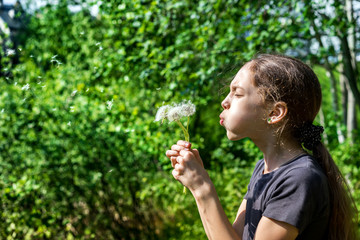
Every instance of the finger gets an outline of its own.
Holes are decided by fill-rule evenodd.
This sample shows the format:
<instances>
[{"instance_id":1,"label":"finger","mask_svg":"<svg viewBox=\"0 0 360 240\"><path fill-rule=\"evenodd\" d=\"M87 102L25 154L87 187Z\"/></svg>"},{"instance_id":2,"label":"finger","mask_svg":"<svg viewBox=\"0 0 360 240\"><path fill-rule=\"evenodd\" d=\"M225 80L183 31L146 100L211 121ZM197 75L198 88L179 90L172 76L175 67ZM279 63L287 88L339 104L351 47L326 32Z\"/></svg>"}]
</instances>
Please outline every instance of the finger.
<instances>
[{"instance_id":1,"label":"finger","mask_svg":"<svg viewBox=\"0 0 360 240\"><path fill-rule=\"evenodd\" d=\"M166 152L166 156L169 158L173 156L178 156L179 154L179 152L177 151L171 150L167 150Z\"/></svg>"},{"instance_id":2,"label":"finger","mask_svg":"<svg viewBox=\"0 0 360 240\"><path fill-rule=\"evenodd\" d=\"M185 169L184 166L178 163L177 164L176 163L174 168L177 172L178 171L179 174L182 175Z\"/></svg>"},{"instance_id":3,"label":"finger","mask_svg":"<svg viewBox=\"0 0 360 240\"><path fill-rule=\"evenodd\" d=\"M179 155L185 159L190 159L195 156L193 154L191 151L185 150L181 150L179 153Z\"/></svg>"},{"instance_id":4,"label":"finger","mask_svg":"<svg viewBox=\"0 0 360 240\"><path fill-rule=\"evenodd\" d=\"M178 145L173 145L171 148L171 150L180 152L182 150L190 150L182 146Z\"/></svg>"},{"instance_id":5,"label":"finger","mask_svg":"<svg viewBox=\"0 0 360 240\"><path fill-rule=\"evenodd\" d=\"M180 164L184 165L184 161L183 157L179 156L176 158L176 162Z\"/></svg>"},{"instance_id":6,"label":"finger","mask_svg":"<svg viewBox=\"0 0 360 240\"><path fill-rule=\"evenodd\" d=\"M172 156L170 159L171 160L171 164L174 169L175 165L176 163L177 165L177 157Z\"/></svg>"},{"instance_id":7,"label":"finger","mask_svg":"<svg viewBox=\"0 0 360 240\"><path fill-rule=\"evenodd\" d=\"M179 181L180 175L178 171L174 169L172 172L173 177L177 180Z\"/></svg>"},{"instance_id":8,"label":"finger","mask_svg":"<svg viewBox=\"0 0 360 240\"><path fill-rule=\"evenodd\" d=\"M177 142L177 145L182 146L182 147L190 149L191 147L191 143L186 141L180 140Z\"/></svg>"},{"instance_id":9,"label":"finger","mask_svg":"<svg viewBox=\"0 0 360 240\"><path fill-rule=\"evenodd\" d=\"M203 162L201 158L198 150L197 149L193 149L191 150L195 157L201 165L203 167L204 167Z\"/></svg>"}]
</instances>

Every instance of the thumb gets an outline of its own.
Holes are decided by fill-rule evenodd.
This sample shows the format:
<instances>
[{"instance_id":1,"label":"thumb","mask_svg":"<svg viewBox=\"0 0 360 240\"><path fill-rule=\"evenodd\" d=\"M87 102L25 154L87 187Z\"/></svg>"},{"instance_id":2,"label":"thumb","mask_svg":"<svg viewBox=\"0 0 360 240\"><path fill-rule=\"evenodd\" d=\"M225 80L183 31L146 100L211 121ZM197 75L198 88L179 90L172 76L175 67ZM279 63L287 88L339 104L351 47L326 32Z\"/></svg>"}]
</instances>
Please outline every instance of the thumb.
<instances>
[{"instance_id":1,"label":"thumb","mask_svg":"<svg viewBox=\"0 0 360 240\"><path fill-rule=\"evenodd\" d=\"M203 162L201 158L198 150L196 149L191 149L194 155L197 160L201 165L203 167L204 167Z\"/></svg>"}]
</instances>

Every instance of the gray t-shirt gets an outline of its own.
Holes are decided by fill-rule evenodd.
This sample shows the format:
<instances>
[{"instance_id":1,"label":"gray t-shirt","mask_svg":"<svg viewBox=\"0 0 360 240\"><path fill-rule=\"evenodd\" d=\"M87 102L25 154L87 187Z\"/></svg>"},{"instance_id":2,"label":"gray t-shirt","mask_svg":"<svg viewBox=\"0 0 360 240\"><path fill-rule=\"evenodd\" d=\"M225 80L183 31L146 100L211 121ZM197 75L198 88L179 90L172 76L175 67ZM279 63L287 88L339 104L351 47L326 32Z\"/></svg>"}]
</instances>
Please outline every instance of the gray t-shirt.
<instances>
[{"instance_id":1,"label":"gray t-shirt","mask_svg":"<svg viewBox=\"0 0 360 240\"><path fill-rule=\"evenodd\" d=\"M313 157L305 154L294 159L286 163L270 173L263 174L264 166L264 159L260 160L256 165L248 187L248 191L244 197L247 201L243 240L250 240L254 238L257 226L262 216L287 223L293 225L300 231L297 240L319 240L326 239L327 229L329 219L330 205L329 192L327 179L322 169Z\"/></svg>"}]
</instances>

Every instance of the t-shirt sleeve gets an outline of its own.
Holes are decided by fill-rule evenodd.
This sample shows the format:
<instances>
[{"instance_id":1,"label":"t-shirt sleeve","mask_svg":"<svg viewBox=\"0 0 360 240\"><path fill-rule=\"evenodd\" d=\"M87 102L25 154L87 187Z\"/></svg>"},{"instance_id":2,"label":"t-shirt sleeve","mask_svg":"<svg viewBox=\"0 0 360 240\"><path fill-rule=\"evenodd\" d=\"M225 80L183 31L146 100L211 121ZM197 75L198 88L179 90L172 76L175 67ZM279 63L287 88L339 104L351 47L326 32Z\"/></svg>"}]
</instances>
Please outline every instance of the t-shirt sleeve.
<instances>
[{"instance_id":1,"label":"t-shirt sleeve","mask_svg":"<svg viewBox=\"0 0 360 240\"><path fill-rule=\"evenodd\" d=\"M320 194L316 194L320 191L323 191L323 187L324 182L320 175L307 168L292 169L275 188L272 193L263 213L263 216L276 220L288 223L298 228L299 232L301 233L317 213L320 199L318 199Z\"/></svg>"}]
</instances>

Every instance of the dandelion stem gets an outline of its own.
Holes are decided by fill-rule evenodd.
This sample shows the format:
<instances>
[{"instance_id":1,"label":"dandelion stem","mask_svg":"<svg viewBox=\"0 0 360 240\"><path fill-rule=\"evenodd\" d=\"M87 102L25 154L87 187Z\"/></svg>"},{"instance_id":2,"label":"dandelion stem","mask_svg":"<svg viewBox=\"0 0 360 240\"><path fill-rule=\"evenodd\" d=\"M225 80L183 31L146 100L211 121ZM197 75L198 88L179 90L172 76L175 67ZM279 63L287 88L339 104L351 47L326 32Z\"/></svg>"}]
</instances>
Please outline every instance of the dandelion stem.
<instances>
[{"instance_id":1,"label":"dandelion stem","mask_svg":"<svg viewBox=\"0 0 360 240\"><path fill-rule=\"evenodd\" d=\"M182 123L178 120L176 120L176 123L180 126L183 131L185 137L185 141L189 141L189 135L187 129L186 130Z\"/></svg>"},{"instance_id":2,"label":"dandelion stem","mask_svg":"<svg viewBox=\"0 0 360 240\"><path fill-rule=\"evenodd\" d=\"M183 131L185 137L185 141L189 141L188 125L187 123L187 127L186 130L182 123L178 120L176 120L176 123L180 126ZM187 189L184 185L183 189L183 193L184 195L187 191ZM188 118L188 124L189 122L189 116Z\"/></svg>"},{"instance_id":3,"label":"dandelion stem","mask_svg":"<svg viewBox=\"0 0 360 240\"><path fill-rule=\"evenodd\" d=\"M190 118L188 115L187 119L187 123L186 130L188 134L188 130ZM189 140L189 133L188 135L188 142Z\"/></svg>"}]
</instances>

